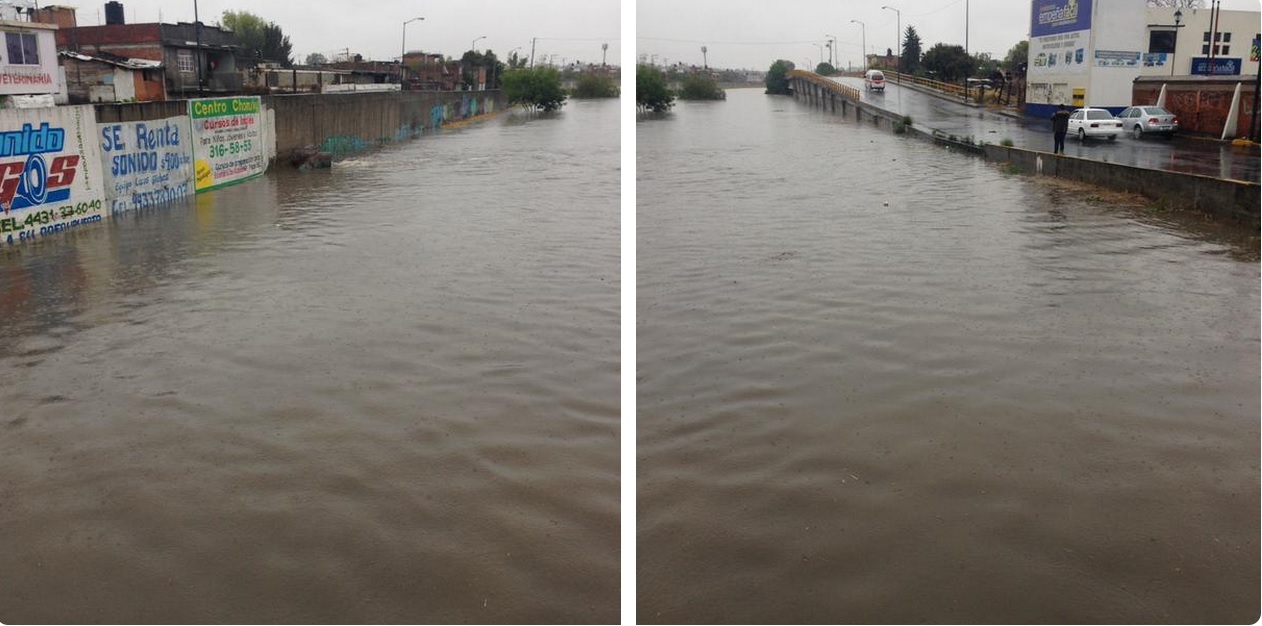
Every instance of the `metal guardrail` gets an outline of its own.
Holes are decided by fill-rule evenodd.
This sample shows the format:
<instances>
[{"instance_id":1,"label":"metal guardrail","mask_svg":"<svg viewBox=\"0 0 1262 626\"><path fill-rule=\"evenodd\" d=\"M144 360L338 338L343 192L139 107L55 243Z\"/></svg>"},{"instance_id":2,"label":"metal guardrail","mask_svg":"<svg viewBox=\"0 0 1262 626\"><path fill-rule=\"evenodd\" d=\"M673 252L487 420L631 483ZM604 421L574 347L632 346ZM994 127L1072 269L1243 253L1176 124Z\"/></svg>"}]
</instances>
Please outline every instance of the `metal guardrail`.
<instances>
[{"instance_id":1,"label":"metal guardrail","mask_svg":"<svg viewBox=\"0 0 1262 626\"><path fill-rule=\"evenodd\" d=\"M787 77L804 79L855 102L860 102L860 94L858 89L833 81L812 72L794 69L787 72Z\"/></svg>"},{"instance_id":2,"label":"metal guardrail","mask_svg":"<svg viewBox=\"0 0 1262 626\"><path fill-rule=\"evenodd\" d=\"M887 81L897 81L901 83L908 83L942 92L963 99L967 97L964 86L912 75L903 74L893 71L883 71Z\"/></svg>"}]
</instances>

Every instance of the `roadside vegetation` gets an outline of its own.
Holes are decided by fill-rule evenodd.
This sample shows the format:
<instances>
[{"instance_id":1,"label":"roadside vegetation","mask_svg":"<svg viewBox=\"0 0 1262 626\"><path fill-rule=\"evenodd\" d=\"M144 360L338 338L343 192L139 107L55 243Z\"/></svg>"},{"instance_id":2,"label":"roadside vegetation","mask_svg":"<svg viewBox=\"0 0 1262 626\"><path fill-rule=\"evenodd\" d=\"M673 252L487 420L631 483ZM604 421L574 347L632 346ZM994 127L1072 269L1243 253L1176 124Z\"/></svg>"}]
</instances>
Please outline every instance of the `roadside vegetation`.
<instances>
[{"instance_id":1,"label":"roadside vegetation","mask_svg":"<svg viewBox=\"0 0 1262 626\"><path fill-rule=\"evenodd\" d=\"M560 109L566 98L558 72L553 68L545 66L532 68L522 68L507 71L500 80L504 96L509 106L518 105L534 110L547 112Z\"/></svg>"},{"instance_id":2,"label":"roadside vegetation","mask_svg":"<svg viewBox=\"0 0 1262 626\"><path fill-rule=\"evenodd\" d=\"M698 73L693 73L684 77L677 97L682 100L726 100L726 92L718 86L718 82L709 76Z\"/></svg>"},{"instance_id":3,"label":"roadside vegetation","mask_svg":"<svg viewBox=\"0 0 1262 626\"><path fill-rule=\"evenodd\" d=\"M620 91L618 85L607 75L587 73L579 77L577 84L571 95L575 98L583 99L596 98L618 98Z\"/></svg>"},{"instance_id":4,"label":"roadside vegetation","mask_svg":"<svg viewBox=\"0 0 1262 626\"><path fill-rule=\"evenodd\" d=\"M664 74L659 70L649 65L639 64L636 69L636 101L638 110L660 113L666 112L673 106L674 96L668 87Z\"/></svg>"},{"instance_id":5,"label":"roadside vegetation","mask_svg":"<svg viewBox=\"0 0 1262 626\"><path fill-rule=\"evenodd\" d=\"M796 67L791 61L781 59L774 62L767 73L765 81L766 89L765 94L789 95L791 91L786 73Z\"/></svg>"}]
</instances>

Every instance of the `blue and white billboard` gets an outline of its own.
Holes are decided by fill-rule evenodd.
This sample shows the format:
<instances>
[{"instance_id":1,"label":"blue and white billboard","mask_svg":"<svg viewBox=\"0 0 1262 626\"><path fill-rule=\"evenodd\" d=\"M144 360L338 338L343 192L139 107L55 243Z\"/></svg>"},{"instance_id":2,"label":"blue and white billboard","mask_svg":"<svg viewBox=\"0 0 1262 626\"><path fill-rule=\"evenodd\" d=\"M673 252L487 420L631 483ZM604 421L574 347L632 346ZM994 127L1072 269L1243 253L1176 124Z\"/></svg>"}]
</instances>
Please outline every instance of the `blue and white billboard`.
<instances>
[{"instance_id":1,"label":"blue and white billboard","mask_svg":"<svg viewBox=\"0 0 1262 626\"><path fill-rule=\"evenodd\" d=\"M1191 59L1191 69L1190 74L1197 75L1237 75L1241 74L1242 62L1242 58L1233 58L1217 57L1213 59L1212 72L1211 67L1210 59L1205 57Z\"/></svg>"},{"instance_id":2,"label":"blue and white billboard","mask_svg":"<svg viewBox=\"0 0 1262 626\"><path fill-rule=\"evenodd\" d=\"M1032 4L1031 31L1031 37L1038 37L1091 29L1091 0L1034 0Z\"/></svg>"}]
</instances>

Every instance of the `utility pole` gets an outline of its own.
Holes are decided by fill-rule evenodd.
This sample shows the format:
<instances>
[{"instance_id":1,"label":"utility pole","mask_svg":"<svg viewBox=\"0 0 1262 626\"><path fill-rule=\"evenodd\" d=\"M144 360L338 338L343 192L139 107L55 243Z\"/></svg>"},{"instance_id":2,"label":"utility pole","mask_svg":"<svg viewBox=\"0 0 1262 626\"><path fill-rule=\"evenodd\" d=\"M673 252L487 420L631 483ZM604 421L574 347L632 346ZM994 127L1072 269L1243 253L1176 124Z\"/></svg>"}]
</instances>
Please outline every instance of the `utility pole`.
<instances>
[{"instance_id":1,"label":"utility pole","mask_svg":"<svg viewBox=\"0 0 1262 626\"><path fill-rule=\"evenodd\" d=\"M204 96L204 83L201 53L201 25L198 12L198 5L197 0L194 0L195 18L195 41L196 51L195 58L197 66L197 73L198 91L199 97Z\"/></svg>"},{"instance_id":2,"label":"utility pole","mask_svg":"<svg viewBox=\"0 0 1262 626\"><path fill-rule=\"evenodd\" d=\"M707 54L708 50L706 46L703 45L701 48L703 55L703 68L708 70L708 61Z\"/></svg>"},{"instance_id":3,"label":"utility pole","mask_svg":"<svg viewBox=\"0 0 1262 626\"><path fill-rule=\"evenodd\" d=\"M602 43L602 67L606 66L606 59L608 44L606 43Z\"/></svg>"},{"instance_id":4,"label":"utility pole","mask_svg":"<svg viewBox=\"0 0 1262 626\"><path fill-rule=\"evenodd\" d=\"M535 45L538 38L532 38L531 52L530 63L530 67L533 68L534 57L535 53Z\"/></svg>"},{"instance_id":5,"label":"utility pole","mask_svg":"<svg viewBox=\"0 0 1262 626\"><path fill-rule=\"evenodd\" d=\"M858 20L853 20L852 18L851 23L857 23L861 25L862 40L862 47L863 71L866 72L868 68L867 66L866 47L866 27L865 23Z\"/></svg>"}]
</instances>

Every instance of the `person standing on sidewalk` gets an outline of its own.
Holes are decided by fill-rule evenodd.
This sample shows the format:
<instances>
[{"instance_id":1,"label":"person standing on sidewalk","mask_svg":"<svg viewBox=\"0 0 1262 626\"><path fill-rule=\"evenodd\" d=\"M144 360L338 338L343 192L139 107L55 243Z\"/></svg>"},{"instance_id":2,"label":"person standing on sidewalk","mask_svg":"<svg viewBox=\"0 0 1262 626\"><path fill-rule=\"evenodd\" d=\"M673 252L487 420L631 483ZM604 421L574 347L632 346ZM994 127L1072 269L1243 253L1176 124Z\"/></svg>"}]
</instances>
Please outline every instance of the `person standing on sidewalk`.
<instances>
[{"instance_id":1,"label":"person standing on sidewalk","mask_svg":"<svg viewBox=\"0 0 1262 626\"><path fill-rule=\"evenodd\" d=\"M1059 104L1056 112L1052 114L1051 118L1054 138L1054 154L1064 154L1064 149L1065 139L1068 129L1068 122L1070 114L1066 109L1064 104Z\"/></svg>"}]
</instances>

